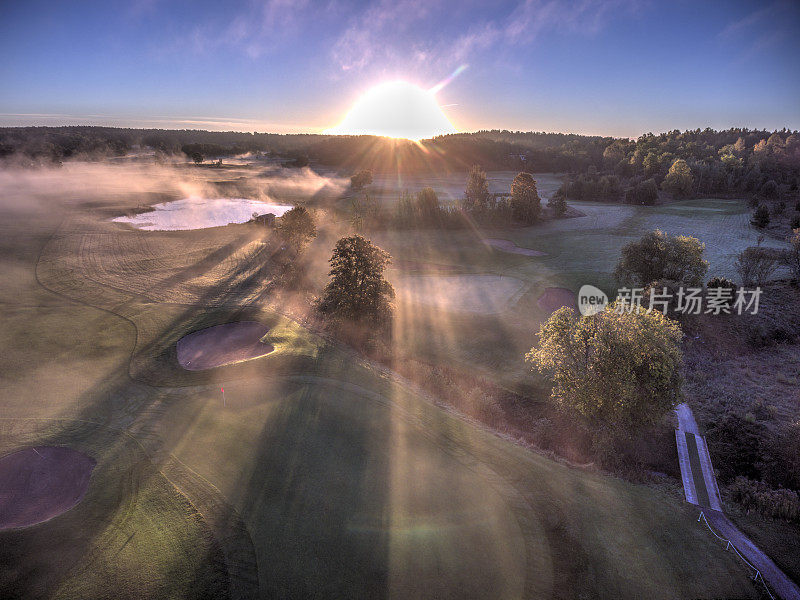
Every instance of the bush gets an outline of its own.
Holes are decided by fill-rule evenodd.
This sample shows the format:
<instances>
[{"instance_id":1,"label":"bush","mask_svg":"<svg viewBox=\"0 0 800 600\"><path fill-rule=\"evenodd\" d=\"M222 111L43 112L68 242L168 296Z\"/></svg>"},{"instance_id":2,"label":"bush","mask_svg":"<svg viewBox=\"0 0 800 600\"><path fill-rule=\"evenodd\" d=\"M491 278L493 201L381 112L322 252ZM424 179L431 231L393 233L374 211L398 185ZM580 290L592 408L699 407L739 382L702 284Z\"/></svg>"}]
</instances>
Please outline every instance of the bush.
<instances>
[{"instance_id":1,"label":"bush","mask_svg":"<svg viewBox=\"0 0 800 600\"><path fill-rule=\"evenodd\" d=\"M567 210L567 206L565 197L561 194L554 194L548 201L548 206L553 212L554 216L561 217L565 214Z\"/></svg>"},{"instance_id":2,"label":"bush","mask_svg":"<svg viewBox=\"0 0 800 600\"><path fill-rule=\"evenodd\" d=\"M744 286L763 285L775 272L779 266L779 262L777 256L767 248L755 247L749 247L740 253L736 261L735 266Z\"/></svg>"},{"instance_id":3,"label":"bush","mask_svg":"<svg viewBox=\"0 0 800 600\"><path fill-rule=\"evenodd\" d=\"M795 491L783 488L773 489L763 482L753 480L738 475L728 489L733 500L740 505L747 511L755 510L765 517L790 521L800 521L800 498Z\"/></svg>"},{"instance_id":4,"label":"bush","mask_svg":"<svg viewBox=\"0 0 800 600\"><path fill-rule=\"evenodd\" d=\"M625 191L625 201L630 204L652 205L658 200L658 189L655 180L650 178Z\"/></svg>"},{"instance_id":5,"label":"bush","mask_svg":"<svg viewBox=\"0 0 800 600\"><path fill-rule=\"evenodd\" d=\"M355 190L359 190L366 186L371 184L373 180L373 174L371 170L361 170L353 175L350 179L351 188Z\"/></svg>"},{"instance_id":6,"label":"bush","mask_svg":"<svg viewBox=\"0 0 800 600\"><path fill-rule=\"evenodd\" d=\"M793 278L797 281L800 281L800 222L797 227L793 227L795 230L789 240L790 244L790 248L786 255L785 263L789 268L792 273Z\"/></svg>"},{"instance_id":7,"label":"bush","mask_svg":"<svg viewBox=\"0 0 800 600\"><path fill-rule=\"evenodd\" d=\"M761 478L760 466L764 452L763 440L768 438L768 433L764 425L759 422L753 422L736 412L727 412L722 415L706 423L708 449L713 457L714 467L719 471L719 477L722 482L729 482L741 474L751 478Z\"/></svg>"},{"instance_id":8,"label":"bush","mask_svg":"<svg viewBox=\"0 0 800 600\"><path fill-rule=\"evenodd\" d=\"M672 237L660 231L656 230L645 235L639 240L628 244L622 248L621 255L614 273L618 281L623 284L630 284L643 287L654 281L667 280L676 282L684 285L697 287L701 286L709 265L703 258L705 246L695 238L683 236Z\"/></svg>"},{"instance_id":9,"label":"bush","mask_svg":"<svg viewBox=\"0 0 800 600\"><path fill-rule=\"evenodd\" d=\"M759 204L759 205L754 212L751 221L752 225L758 228L764 228L769 224L770 220L770 216L768 207L764 204Z\"/></svg>"},{"instance_id":10,"label":"bush","mask_svg":"<svg viewBox=\"0 0 800 600\"><path fill-rule=\"evenodd\" d=\"M774 180L768 180L761 188L760 192L764 197L772 199L777 198L779 194L779 188L777 184Z\"/></svg>"},{"instance_id":11,"label":"bush","mask_svg":"<svg viewBox=\"0 0 800 600\"><path fill-rule=\"evenodd\" d=\"M730 290L729 296L730 300L724 300L721 304L729 309L735 300L737 287L733 281L724 277L716 276L709 280L706 286L709 289L726 289Z\"/></svg>"}]
</instances>

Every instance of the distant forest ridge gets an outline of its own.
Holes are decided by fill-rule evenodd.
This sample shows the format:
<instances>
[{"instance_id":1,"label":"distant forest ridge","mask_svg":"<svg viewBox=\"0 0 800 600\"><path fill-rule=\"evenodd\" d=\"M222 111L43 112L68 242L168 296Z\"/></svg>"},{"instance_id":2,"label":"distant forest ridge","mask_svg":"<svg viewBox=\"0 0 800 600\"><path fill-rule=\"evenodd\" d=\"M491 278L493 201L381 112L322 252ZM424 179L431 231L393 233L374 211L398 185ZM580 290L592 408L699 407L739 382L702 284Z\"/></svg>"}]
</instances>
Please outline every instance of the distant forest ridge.
<instances>
[{"instance_id":1,"label":"distant forest ridge","mask_svg":"<svg viewBox=\"0 0 800 600\"><path fill-rule=\"evenodd\" d=\"M675 160L684 160L701 184L716 189L737 189L745 185L756 186L771 178L780 184L796 184L800 171L800 132L787 130L773 131L733 128L725 130L700 129L643 135L636 139L570 134L497 130L452 134L416 142L368 136L344 136L122 128L90 126L0 128L0 158L14 156L36 163L83 157L122 156L143 151L207 159L261 152L288 159L290 164L302 166L311 162L343 170L370 169L376 172L465 172L475 163L488 170L525 170L533 172L567 172L578 174L612 173L621 178L663 180Z\"/></svg>"}]
</instances>

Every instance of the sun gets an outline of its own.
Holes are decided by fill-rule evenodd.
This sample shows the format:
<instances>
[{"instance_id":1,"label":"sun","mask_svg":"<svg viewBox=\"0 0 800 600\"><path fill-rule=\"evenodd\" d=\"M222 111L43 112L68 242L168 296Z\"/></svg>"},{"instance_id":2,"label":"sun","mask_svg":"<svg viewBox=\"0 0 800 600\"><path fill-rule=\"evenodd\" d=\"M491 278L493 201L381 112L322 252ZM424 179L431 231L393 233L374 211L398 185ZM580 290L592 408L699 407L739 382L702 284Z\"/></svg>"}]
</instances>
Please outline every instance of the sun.
<instances>
[{"instance_id":1,"label":"sun","mask_svg":"<svg viewBox=\"0 0 800 600\"><path fill-rule=\"evenodd\" d=\"M393 81L380 84L372 88L359 98L341 122L336 126L323 132L327 134L348 135L359 135L364 134L408 139L416 141L438 135L458 132L449 121L436 101L435 90L425 90L407 81Z\"/></svg>"}]
</instances>

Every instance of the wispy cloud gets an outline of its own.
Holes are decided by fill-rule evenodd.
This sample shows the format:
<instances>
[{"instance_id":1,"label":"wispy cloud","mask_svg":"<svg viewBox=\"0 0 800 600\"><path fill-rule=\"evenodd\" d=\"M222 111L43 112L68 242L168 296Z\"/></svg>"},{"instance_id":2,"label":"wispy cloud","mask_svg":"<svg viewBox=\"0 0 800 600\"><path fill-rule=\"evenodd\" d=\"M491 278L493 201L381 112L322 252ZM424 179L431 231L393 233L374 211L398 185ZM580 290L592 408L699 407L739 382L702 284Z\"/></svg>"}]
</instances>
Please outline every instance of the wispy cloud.
<instances>
[{"instance_id":1,"label":"wispy cloud","mask_svg":"<svg viewBox=\"0 0 800 600\"><path fill-rule=\"evenodd\" d=\"M437 0L383 0L354 17L335 43L332 51L334 59L343 70L362 69L377 58L386 58L386 54L394 51L393 40L402 40L410 44L411 48L406 47L407 53L418 61L425 61L429 56L424 48L416 46L412 40L414 36L408 36L415 24L422 22L433 12L439 8Z\"/></svg>"},{"instance_id":2,"label":"wispy cloud","mask_svg":"<svg viewBox=\"0 0 800 600\"><path fill-rule=\"evenodd\" d=\"M518 46L533 43L542 32L559 31L587 35L597 33L615 16L634 12L643 6L642 0L578 0L567 2L552 0L525 0L509 6L496 8L497 16L491 19L474 19L464 33L453 33L457 28L447 27L433 28L421 26L427 22L448 23L452 7L439 1L403 0L392 2L384 0L351 20L348 26L335 42L332 53L334 60L343 71L364 69L377 63L391 64L399 59L406 62L406 66L445 68L467 61L477 53L499 45Z\"/></svg>"},{"instance_id":3,"label":"wispy cloud","mask_svg":"<svg viewBox=\"0 0 800 600\"><path fill-rule=\"evenodd\" d=\"M288 36L297 31L304 20L308 18L311 6L308 0L250 0L244 8L234 13L227 25L221 26L217 23L202 23L195 25L178 45L191 48L195 53L200 54L216 51L222 48L231 48L238 49L251 58L258 58L274 50L279 49Z\"/></svg>"},{"instance_id":4,"label":"wispy cloud","mask_svg":"<svg viewBox=\"0 0 800 600\"><path fill-rule=\"evenodd\" d=\"M796 3L786 0L778 0L771 3L727 24L717 35L717 39L724 44L732 44L738 50L739 59L747 59L769 50L797 35L797 28L800 23L800 8Z\"/></svg>"}]
</instances>

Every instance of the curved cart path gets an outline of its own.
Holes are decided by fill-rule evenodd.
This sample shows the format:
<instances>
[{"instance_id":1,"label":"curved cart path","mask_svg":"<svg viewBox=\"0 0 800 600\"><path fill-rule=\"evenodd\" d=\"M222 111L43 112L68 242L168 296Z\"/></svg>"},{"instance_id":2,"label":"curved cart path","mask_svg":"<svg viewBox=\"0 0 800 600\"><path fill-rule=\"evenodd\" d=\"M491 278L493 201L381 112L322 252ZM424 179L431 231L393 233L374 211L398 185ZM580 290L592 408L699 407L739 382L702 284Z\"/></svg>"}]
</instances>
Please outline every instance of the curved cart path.
<instances>
[{"instance_id":1,"label":"curved cart path","mask_svg":"<svg viewBox=\"0 0 800 600\"><path fill-rule=\"evenodd\" d=\"M800 588L762 551L723 514L716 480L705 440L700 433L691 409L685 402L675 408L678 419L676 439L684 490L687 501L701 507L709 525L714 527L720 536L728 539L735 547L761 574L771 588L784 600L800 600Z\"/></svg>"}]
</instances>

